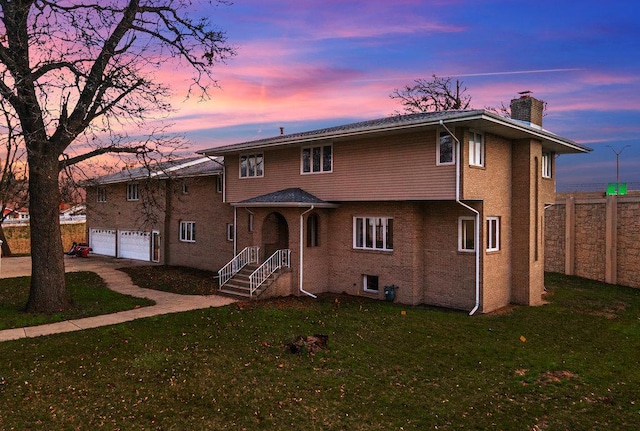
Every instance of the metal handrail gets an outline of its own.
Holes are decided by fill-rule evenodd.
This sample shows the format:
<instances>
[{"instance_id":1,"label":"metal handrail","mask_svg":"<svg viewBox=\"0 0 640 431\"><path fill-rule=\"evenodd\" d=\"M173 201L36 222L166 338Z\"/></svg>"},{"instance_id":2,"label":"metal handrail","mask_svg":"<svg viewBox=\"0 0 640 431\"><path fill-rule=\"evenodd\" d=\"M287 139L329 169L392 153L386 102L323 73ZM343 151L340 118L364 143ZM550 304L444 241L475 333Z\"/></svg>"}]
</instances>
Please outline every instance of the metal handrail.
<instances>
[{"instance_id":1,"label":"metal handrail","mask_svg":"<svg viewBox=\"0 0 640 431\"><path fill-rule=\"evenodd\" d=\"M254 292L275 272L282 267L290 267L290 260L291 250L287 249L282 249L277 251L273 254L258 268L250 275L250 296L253 296Z\"/></svg>"},{"instance_id":2,"label":"metal handrail","mask_svg":"<svg viewBox=\"0 0 640 431\"><path fill-rule=\"evenodd\" d=\"M219 288L225 284L238 272L246 265L252 263L257 263L259 259L259 247L254 246L252 247L246 247L222 268L218 271L219 283Z\"/></svg>"}]
</instances>

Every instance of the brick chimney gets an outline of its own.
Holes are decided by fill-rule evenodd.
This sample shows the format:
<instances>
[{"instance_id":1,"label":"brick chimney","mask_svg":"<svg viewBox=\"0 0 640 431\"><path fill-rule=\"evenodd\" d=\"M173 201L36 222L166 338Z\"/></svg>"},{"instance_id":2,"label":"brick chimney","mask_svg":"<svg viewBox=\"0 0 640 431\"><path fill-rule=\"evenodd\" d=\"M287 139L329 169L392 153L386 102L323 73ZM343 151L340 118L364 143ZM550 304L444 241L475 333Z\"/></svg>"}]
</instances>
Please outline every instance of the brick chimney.
<instances>
[{"instance_id":1,"label":"brick chimney","mask_svg":"<svg viewBox=\"0 0 640 431\"><path fill-rule=\"evenodd\" d=\"M518 94L522 95L519 98L511 100L510 106L511 110L511 118L522 121L542 127L543 113L545 102L532 97L530 91L525 91Z\"/></svg>"}]
</instances>

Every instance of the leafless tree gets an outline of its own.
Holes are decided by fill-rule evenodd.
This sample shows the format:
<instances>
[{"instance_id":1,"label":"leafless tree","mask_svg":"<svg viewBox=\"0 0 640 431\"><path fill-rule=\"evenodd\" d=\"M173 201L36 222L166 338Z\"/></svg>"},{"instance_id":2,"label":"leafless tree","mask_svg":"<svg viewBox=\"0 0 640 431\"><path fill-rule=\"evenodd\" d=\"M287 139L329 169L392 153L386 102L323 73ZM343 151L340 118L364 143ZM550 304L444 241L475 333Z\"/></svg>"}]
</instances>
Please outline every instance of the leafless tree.
<instances>
[{"instance_id":1,"label":"leafless tree","mask_svg":"<svg viewBox=\"0 0 640 431\"><path fill-rule=\"evenodd\" d=\"M27 190L26 169L25 164L26 160L24 148L20 145L11 120L9 111L0 109L0 113L4 116L5 120L0 126L0 154L1 158L0 163L0 238L2 250L2 255L7 256L11 255L10 245L5 236L2 223L7 217L9 213L5 214L5 209L19 209L27 206L28 195ZM4 106L6 102L0 99L0 106Z\"/></svg>"},{"instance_id":2,"label":"leafless tree","mask_svg":"<svg viewBox=\"0 0 640 431\"><path fill-rule=\"evenodd\" d=\"M415 80L413 85L408 85L400 89L395 89L390 96L393 100L398 100L403 107L403 111L397 113L414 113L444 111L460 110L469 109L472 97L466 94L467 88L463 85L463 81L455 80L449 77L444 78L433 75L431 80L419 79Z\"/></svg>"},{"instance_id":3,"label":"leafless tree","mask_svg":"<svg viewBox=\"0 0 640 431\"><path fill-rule=\"evenodd\" d=\"M28 166L32 272L27 310L33 312L51 312L68 308L70 303L64 280L64 262L60 233L58 207L60 202L59 173L68 167L93 157L110 153L145 154L151 150L139 137L112 139L128 125L135 124L140 130L152 118L171 109L166 98L169 88L154 76L154 72L170 61L194 71L189 92L196 91L206 97L208 87L217 85L212 76L212 66L234 55L234 48L228 45L224 32L215 30L207 18L191 18L194 0L99 0L79 2L64 0L0 0L0 94L26 149Z\"/></svg>"}]
</instances>

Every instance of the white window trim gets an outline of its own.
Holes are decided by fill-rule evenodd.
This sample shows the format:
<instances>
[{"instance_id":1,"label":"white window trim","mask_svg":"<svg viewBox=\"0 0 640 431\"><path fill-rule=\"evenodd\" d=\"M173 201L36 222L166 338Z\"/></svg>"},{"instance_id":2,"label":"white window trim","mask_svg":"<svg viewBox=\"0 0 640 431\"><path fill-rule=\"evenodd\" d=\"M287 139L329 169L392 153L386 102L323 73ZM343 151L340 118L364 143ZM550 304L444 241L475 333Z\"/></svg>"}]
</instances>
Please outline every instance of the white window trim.
<instances>
[{"instance_id":1,"label":"white window trim","mask_svg":"<svg viewBox=\"0 0 640 431\"><path fill-rule=\"evenodd\" d=\"M139 187L138 183L127 183L126 190L126 195L127 201L138 201L139 199Z\"/></svg>"},{"instance_id":2,"label":"white window trim","mask_svg":"<svg viewBox=\"0 0 640 431\"><path fill-rule=\"evenodd\" d=\"M552 166L553 168L553 153L547 152L543 152L542 155L542 177L545 178L549 179L553 177Z\"/></svg>"},{"instance_id":3,"label":"white window trim","mask_svg":"<svg viewBox=\"0 0 640 431\"><path fill-rule=\"evenodd\" d=\"M108 202L107 201L107 191L106 187L102 186L98 186L96 191L97 195L96 200L97 198L97 202L102 203Z\"/></svg>"},{"instance_id":4,"label":"white window trim","mask_svg":"<svg viewBox=\"0 0 640 431\"><path fill-rule=\"evenodd\" d=\"M216 178L216 193L222 193L223 191L223 182L224 180L222 175L217 175Z\"/></svg>"},{"instance_id":5,"label":"white window trim","mask_svg":"<svg viewBox=\"0 0 640 431\"><path fill-rule=\"evenodd\" d=\"M196 243L195 234L195 225L196 225L195 221L181 221L180 224L179 239L181 242Z\"/></svg>"},{"instance_id":6,"label":"white window trim","mask_svg":"<svg viewBox=\"0 0 640 431\"><path fill-rule=\"evenodd\" d=\"M475 252L475 247L477 246L475 243L475 228L476 230L475 221L475 217L462 216L458 218L458 252ZM464 233L463 225L464 221L469 221L473 222L474 232L472 237L474 246L472 249L465 248Z\"/></svg>"},{"instance_id":7,"label":"white window trim","mask_svg":"<svg viewBox=\"0 0 640 431\"><path fill-rule=\"evenodd\" d=\"M438 131L436 135L436 166L442 166L455 165L456 161L456 142L454 138L448 132L444 131ZM449 162L440 162L440 155L441 137L444 135L451 136L452 150L452 160Z\"/></svg>"},{"instance_id":8,"label":"white window trim","mask_svg":"<svg viewBox=\"0 0 640 431\"><path fill-rule=\"evenodd\" d=\"M486 252L500 251L500 228L501 230L500 221L500 217L487 217L486 219L487 233L486 231L487 239L487 245ZM495 247L491 247L490 244L495 243ZM495 222L495 230L493 227L493 223L491 222Z\"/></svg>"},{"instance_id":9,"label":"white window trim","mask_svg":"<svg viewBox=\"0 0 640 431\"><path fill-rule=\"evenodd\" d=\"M363 291L369 293L378 293L379 291L379 276L374 275L370 274L363 274ZM376 290L367 288L368 284L368 277L378 277L378 289Z\"/></svg>"},{"instance_id":10,"label":"white window trim","mask_svg":"<svg viewBox=\"0 0 640 431\"><path fill-rule=\"evenodd\" d=\"M306 146L301 148L300 155L300 171L301 175L306 175L325 174L333 172L333 144L327 144L325 145L320 145ZM320 148L320 171L313 171L313 148ZM331 150L331 165L329 170L323 170L324 164L324 148L328 146ZM310 150L310 170L307 172L304 171L304 150Z\"/></svg>"},{"instance_id":11,"label":"white window trim","mask_svg":"<svg viewBox=\"0 0 640 431\"><path fill-rule=\"evenodd\" d=\"M189 187L187 183L185 182L183 182L182 185L182 194L184 195L188 195L189 193Z\"/></svg>"},{"instance_id":12,"label":"white window trim","mask_svg":"<svg viewBox=\"0 0 640 431\"><path fill-rule=\"evenodd\" d=\"M484 134L477 132L473 130L470 130L469 137L469 166L480 167L485 167L485 143ZM477 150L477 143L475 139L476 137L480 137L480 141L479 144L480 148L479 155L480 161L476 160ZM473 148L472 147L472 142L474 143Z\"/></svg>"},{"instance_id":13,"label":"white window trim","mask_svg":"<svg viewBox=\"0 0 640 431\"><path fill-rule=\"evenodd\" d=\"M361 216L353 216L353 249L384 252L393 252L393 229L391 232L391 248L388 248L387 239L387 234L390 219L393 225L393 217ZM381 221L383 230L382 234L383 244L382 248L376 247L376 236L375 227L378 226L369 222L373 221L377 222L379 220ZM362 218L362 244L361 246L357 244L357 220ZM368 229L371 229L372 241L372 246L367 248L366 237Z\"/></svg>"},{"instance_id":14,"label":"white window trim","mask_svg":"<svg viewBox=\"0 0 640 431\"><path fill-rule=\"evenodd\" d=\"M232 224L227 224L227 241L233 241L234 239L234 225Z\"/></svg>"},{"instance_id":15,"label":"white window trim","mask_svg":"<svg viewBox=\"0 0 640 431\"><path fill-rule=\"evenodd\" d=\"M264 177L265 166L265 162L264 153L254 153L252 154L241 154L239 158L239 163L238 168L239 178L241 179L256 178L260 178ZM252 159L256 160L255 170L254 175L249 175L249 160ZM242 173L242 161L243 157L247 157L247 174L243 176ZM261 165L260 175L257 174L258 170L258 164L257 160L258 156L261 160Z\"/></svg>"}]
</instances>

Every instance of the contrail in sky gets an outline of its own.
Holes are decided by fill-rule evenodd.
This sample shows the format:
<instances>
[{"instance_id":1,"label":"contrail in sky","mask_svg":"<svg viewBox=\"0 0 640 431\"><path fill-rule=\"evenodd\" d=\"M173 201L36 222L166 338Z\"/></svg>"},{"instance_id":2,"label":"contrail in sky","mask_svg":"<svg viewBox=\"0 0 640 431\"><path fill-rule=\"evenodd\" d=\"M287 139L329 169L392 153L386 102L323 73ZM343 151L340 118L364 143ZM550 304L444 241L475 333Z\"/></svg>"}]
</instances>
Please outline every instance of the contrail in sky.
<instances>
[{"instance_id":1,"label":"contrail in sky","mask_svg":"<svg viewBox=\"0 0 640 431\"><path fill-rule=\"evenodd\" d=\"M565 72L584 70L580 68L567 68L565 69L549 69L533 70L515 71L493 72L480 73L464 74L460 74L446 75L449 76L469 77L478 76L483 76L506 75L526 74L537 73L544 73Z\"/></svg>"},{"instance_id":2,"label":"contrail in sky","mask_svg":"<svg viewBox=\"0 0 640 431\"><path fill-rule=\"evenodd\" d=\"M562 69L548 69L530 70L514 71L492 72L481 73L459 74L451 74L429 73L425 75L429 77L434 75L440 77L466 77L489 76L512 75L523 74L546 73L550 73L567 72L585 70L580 68L566 68ZM416 79L417 78L401 77L391 77L389 78L383 78L361 79L355 80L355 82L367 82L390 81L395 81Z\"/></svg>"}]
</instances>

